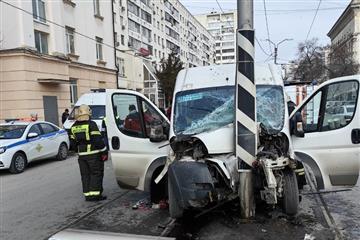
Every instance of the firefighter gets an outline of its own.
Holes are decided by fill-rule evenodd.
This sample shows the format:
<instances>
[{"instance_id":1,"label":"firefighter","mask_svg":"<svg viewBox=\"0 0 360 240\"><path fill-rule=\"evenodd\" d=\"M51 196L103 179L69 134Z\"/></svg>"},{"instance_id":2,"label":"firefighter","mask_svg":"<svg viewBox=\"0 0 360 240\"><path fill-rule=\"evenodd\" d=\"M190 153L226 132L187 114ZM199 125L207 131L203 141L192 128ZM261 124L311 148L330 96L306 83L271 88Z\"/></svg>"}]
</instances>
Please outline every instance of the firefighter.
<instances>
[{"instance_id":1,"label":"firefighter","mask_svg":"<svg viewBox=\"0 0 360 240\"><path fill-rule=\"evenodd\" d=\"M86 201L98 201L105 200L106 196L101 195L103 190L102 185L104 169L104 163L107 159L107 152L103 138L95 122L90 120L91 111L88 105L81 105L76 116L76 121L70 129L70 137L71 143L78 153L79 157L78 160L81 176L84 196Z\"/></svg>"}]
</instances>

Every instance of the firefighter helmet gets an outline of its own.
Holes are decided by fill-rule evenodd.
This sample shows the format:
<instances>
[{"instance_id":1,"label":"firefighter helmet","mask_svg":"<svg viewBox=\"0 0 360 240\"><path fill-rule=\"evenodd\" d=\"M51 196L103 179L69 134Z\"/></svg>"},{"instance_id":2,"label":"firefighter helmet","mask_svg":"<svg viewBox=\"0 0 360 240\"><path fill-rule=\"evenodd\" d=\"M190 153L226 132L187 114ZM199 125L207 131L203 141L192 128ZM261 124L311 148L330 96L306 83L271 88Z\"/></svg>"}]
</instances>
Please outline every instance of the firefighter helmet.
<instances>
[{"instance_id":1,"label":"firefighter helmet","mask_svg":"<svg viewBox=\"0 0 360 240\"><path fill-rule=\"evenodd\" d=\"M90 119L91 114L91 110L89 106L84 104L82 104L78 109L78 111L76 116L76 120L81 121L85 121Z\"/></svg>"}]
</instances>

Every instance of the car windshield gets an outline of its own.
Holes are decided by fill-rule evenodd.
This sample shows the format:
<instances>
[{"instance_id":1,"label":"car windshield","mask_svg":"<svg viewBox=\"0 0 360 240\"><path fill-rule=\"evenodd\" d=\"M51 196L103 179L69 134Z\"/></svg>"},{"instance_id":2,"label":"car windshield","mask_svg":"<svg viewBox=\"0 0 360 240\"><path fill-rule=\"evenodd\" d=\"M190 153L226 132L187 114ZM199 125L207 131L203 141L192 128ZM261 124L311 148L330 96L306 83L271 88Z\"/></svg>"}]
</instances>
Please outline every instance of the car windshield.
<instances>
[{"instance_id":1,"label":"car windshield","mask_svg":"<svg viewBox=\"0 0 360 240\"><path fill-rule=\"evenodd\" d=\"M285 120L285 107L283 91L281 86L267 85L258 85L256 88L257 102L256 100L257 108L257 122L261 122L270 134L275 134L282 130Z\"/></svg>"},{"instance_id":2,"label":"car windshield","mask_svg":"<svg viewBox=\"0 0 360 240\"><path fill-rule=\"evenodd\" d=\"M104 118L105 116L105 106L99 105L92 105L88 106L90 107L92 113L91 118L93 120L100 120ZM80 106L75 106L70 114L68 119L71 120L75 120L75 112L79 107Z\"/></svg>"},{"instance_id":3,"label":"car windshield","mask_svg":"<svg viewBox=\"0 0 360 240\"><path fill-rule=\"evenodd\" d=\"M25 125L3 125L5 126L0 126L0 139L14 139L21 138L27 126Z\"/></svg>"},{"instance_id":4,"label":"car windshield","mask_svg":"<svg viewBox=\"0 0 360 240\"><path fill-rule=\"evenodd\" d=\"M234 122L234 86L226 86L224 87L219 87L191 90L177 93L175 101L174 130L175 134L180 134L191 135L218 129ZM281 86L259 85L257 88L257 114L258 122L261 122L269 132L277 132L282 130L284 122L284 103L283 92Z\"/></svg>"}]
</instances>

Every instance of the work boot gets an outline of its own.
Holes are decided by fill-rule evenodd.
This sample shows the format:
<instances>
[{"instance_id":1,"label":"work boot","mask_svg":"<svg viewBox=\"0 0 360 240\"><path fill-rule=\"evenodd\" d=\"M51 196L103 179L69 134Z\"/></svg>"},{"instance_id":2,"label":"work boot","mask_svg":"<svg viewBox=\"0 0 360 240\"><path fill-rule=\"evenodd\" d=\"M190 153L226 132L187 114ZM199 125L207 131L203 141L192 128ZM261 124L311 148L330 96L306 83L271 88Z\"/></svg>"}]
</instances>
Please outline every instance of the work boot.
<instances>
[{"instance_id":1,"label":"work boot","mask_svg":"<svg viewBox=\"0 0 360 240\"><path fill-rule=\"evenodd\" d=\"M85 201L95 201L94 198L94 196L85 196Z\"/></svg>"},{"instance_id":2,"label":"work boot","mask_svg":"<svg viewBox=\"0 0 360 240\"><path fill-rule=\"evenodd\" d=\"M106 198L108 197L101 195L97 195L99 196L92 196L93 198L92 202L93 201L100 201L108 199Z\"/></svg>"}]
</instances>

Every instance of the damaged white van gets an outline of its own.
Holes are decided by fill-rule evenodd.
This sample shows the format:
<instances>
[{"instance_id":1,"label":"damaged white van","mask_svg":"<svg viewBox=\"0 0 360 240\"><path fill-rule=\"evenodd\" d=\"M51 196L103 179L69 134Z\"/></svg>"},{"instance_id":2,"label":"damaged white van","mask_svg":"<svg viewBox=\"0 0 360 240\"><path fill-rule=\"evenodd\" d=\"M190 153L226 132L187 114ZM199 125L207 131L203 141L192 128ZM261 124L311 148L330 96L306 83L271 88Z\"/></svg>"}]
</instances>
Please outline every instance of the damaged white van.
<instances>
[{"instance_id":1,"label":"damaged white van","mask_svg":"<svg viewBox=\"0 0 360 240\"><path fill-rule=\"evenodd\" d=\"M178 74L174 95L171 124L156 106L139 93L123 90L106 90L106 114L109 118L108 131L111 157L118 183L122 187L149 191L154 201L168 192L171 217L181 217L185 210L204 209L223 201L237 197L239 184L238 165L234 152L234 105L235 65L219 65L186 69ZM302 172L302 163L308 164L314 172L319 189L345 185L355 185L358 179L360 162L360 114L357 110L360 76L353 76L331 80L323 84L294 111L289 121L282 81L275 72L267 70L268 74L262 76L262 72L256 67L258 140L257 163L253 167L255 197L272 205L281 204L286 214L296 214L299 201L298 189L303 183L302 179L300 183L294 172ZM327 110L328 102L346 106L355 106L351 117L332 113ZM121 121L115 120L115 116L120 117Z\"/></svg>"}]
</instances>

